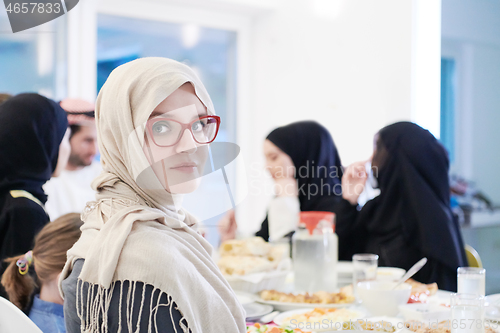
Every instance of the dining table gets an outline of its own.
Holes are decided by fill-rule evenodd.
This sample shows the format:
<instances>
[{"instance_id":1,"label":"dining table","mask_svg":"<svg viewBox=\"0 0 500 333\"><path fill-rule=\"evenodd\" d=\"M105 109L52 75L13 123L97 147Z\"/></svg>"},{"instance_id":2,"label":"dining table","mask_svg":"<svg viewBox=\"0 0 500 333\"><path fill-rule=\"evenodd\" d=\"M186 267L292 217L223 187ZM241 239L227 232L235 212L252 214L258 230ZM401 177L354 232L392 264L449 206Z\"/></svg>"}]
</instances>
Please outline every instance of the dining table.
<instances>
[{"instance_id":1,"label":"dining table","mask_svg":"<svg viewBox=\"0 0 500 333\"><path fill-rule=\"evenodd\" d=\"M361 320L374 323L387 322L396 328L395 332L400 333L409 333L414 332L404 327L409 315L421 316L421 322L418 320L411 321L414 325L423 324L433 327L443 320L451 319L451 310L450 308L452 292L439 290L433 295L426 298L424 303L403 304L402 310L397 314L393 316L374 316L359 300L341 307L354 311L358 311L362 315ZM291 303L288 307L274 306L273 302L264 301L259 297L258 293L250 293L242 291L235 291L247 313L247 325L251 326L255 323L266 324L272 326L282 326L287 315L298 314L313 310L316 307L320 308L325 305L299 303L295 304ZM340 288L348 286L352 284L352 273L353 271L352 262L339 262L338 267L338 287ZM486 325L498 332L500 331L500 309L496 310L490 306L490 312L485 311ZM286 277L285 281L280 287L280 291L290 293L294 293L294 279L293 272L289 272ZM333 332L338 330L338 326L334 330L311 330L303 329L304 332ZM433 317L433 311L437 308L444 311ZM270 312L273 318L267 317L266 322L262 322L260 318L265 318ZM490 302L498 302L500 308L500 295ZM361 328L359 326L349 328L352 329ZM449 321L451 326L453 321Z\"/></svg>"}]
</instances>

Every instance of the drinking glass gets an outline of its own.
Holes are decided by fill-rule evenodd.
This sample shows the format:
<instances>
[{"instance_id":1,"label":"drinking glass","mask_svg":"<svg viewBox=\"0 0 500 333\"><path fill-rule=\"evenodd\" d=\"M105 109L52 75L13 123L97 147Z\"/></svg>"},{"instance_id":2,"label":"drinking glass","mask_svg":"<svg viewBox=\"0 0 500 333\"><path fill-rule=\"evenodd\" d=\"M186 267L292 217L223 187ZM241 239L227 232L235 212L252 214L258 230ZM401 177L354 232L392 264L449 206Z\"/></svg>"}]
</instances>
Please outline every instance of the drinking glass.
<instances>
[{"instance_id":1,"label":"drinking glass","mask_svg":"<svg viewBox=\"0 0 500 333\"><path fill-rule=\"evenodd\" d=\"M363 281L376 280L377 274L378 260L379 256L375 254L355 254L352 259L353 263L353 289L355 297L359 299L357 291L357 283Z\"/></svg>"},{"instance_id":2,"label":"drinking glass","mask_svg":"<svg viewBox=\"0 0 500 333\"><path fill-rule=\"evenodd\" d=\"M451 321L449 326L451 329L451 333L484 333L484 297L476 294L458 293L451 295Z\"/></svg>"},{"instance_id":3,"label":"drinking glass","mask_svg":"<svg viewBox=\"0 0 500 333\"><path fill-rule=\"evenodd\" d=\"M476 294L481 296L485 296L485 269L481 268L471 267L459 267L457 270L458 293Z\"/></svg>"}]
</instances>

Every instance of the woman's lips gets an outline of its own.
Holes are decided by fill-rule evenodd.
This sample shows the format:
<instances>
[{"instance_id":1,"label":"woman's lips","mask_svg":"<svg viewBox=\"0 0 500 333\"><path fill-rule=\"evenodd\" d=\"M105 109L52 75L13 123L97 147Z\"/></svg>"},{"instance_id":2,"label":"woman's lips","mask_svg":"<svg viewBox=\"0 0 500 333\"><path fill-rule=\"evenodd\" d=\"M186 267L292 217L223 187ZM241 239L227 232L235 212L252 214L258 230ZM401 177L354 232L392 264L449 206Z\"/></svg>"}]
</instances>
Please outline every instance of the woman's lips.
<instances>
[{"instance_id":1,"label":"woman's lips","mask_svg":"<svg viewBox=\"0 0 500 333\"><path fill-rule=\"evenodd\" d=\"M181 165L170 168L172 169L180 172L190 174L188 173L193 173L197 170L197 166L194 164L188 164L184 165Z\"/></svg>"}]
</instances>

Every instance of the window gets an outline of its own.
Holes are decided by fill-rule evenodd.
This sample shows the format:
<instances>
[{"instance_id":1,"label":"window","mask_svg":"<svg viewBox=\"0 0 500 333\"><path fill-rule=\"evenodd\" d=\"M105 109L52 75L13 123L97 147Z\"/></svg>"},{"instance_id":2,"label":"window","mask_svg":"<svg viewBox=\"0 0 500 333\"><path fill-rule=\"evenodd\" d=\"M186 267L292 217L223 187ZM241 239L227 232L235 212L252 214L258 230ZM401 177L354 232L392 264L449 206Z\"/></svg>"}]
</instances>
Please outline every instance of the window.
<instances>
[{"instance_id":1,"label":"window","mask_svg":"<svg viewBox=\"0 0 500 333\"><path fill-rule=\"evenodd\" d=\"M59 100L65 98L67 93L66 44L66 15L37 27L13 34L6 14L3 10L0 14L0 71L1 75L0 86L0 92L14 94L26 92L36 92L53 99Z\"/></svg>"},{"instance_id":2,"label":"window","mask_svg":"<svg viewBox=\"0 0 500 333\"><path fill-rule=\"evenodd\" d=\"M440 133L440 139L442 143L449 152L450 163L453 163L455 159L455 90L456 85L455 80L456 67L454 59L446 58L441 58L441 100Z\"/></svg>"}]
</instances>

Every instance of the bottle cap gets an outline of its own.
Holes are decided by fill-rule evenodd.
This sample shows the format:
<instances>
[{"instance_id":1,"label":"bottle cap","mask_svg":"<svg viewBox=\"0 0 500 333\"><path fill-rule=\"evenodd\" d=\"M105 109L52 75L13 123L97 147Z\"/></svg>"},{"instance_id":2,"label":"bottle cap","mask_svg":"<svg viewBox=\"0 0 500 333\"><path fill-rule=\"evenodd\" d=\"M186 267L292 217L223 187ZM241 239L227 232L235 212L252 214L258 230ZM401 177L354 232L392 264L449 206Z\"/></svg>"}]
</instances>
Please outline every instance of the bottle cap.
<instances>
[{"instance_id":1,"label":"bottle cap","mask_svg":"<svg viewBox=\"0 0 500 333\"><path fill-rule=\"evenodd\" d=\"M317 226L319 222L323 220L331 224L334 233L335 229L334 224L334 220L335 214L331 212L313 211L307 211L305 212L300 212L300 223L304 223L309 232L310 235L312 235L314 230Z\"/></svg>"}]
</instances>

